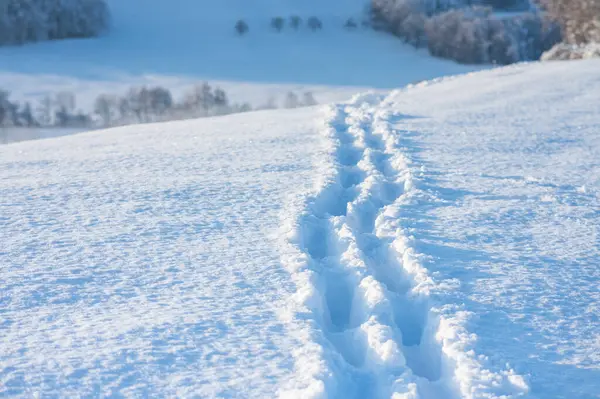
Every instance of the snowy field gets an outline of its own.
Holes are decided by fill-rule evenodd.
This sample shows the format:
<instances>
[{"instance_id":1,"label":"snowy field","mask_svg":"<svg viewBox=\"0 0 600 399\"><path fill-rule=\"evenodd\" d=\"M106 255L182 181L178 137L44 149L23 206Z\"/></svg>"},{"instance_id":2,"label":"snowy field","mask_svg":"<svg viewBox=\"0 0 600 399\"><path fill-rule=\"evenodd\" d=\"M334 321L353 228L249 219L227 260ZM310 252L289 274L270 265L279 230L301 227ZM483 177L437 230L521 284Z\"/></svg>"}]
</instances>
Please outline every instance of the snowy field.
<instances>
[{"instance_id":1,"label":"snowy field","mask_svg":"<svg viewBox=\"0 0 600 399\"><path fill-rule=\"evenodd\" d=\"M0 262L2 285L0 305L0 396L47 397L164 397L315 398L599 398L600 386L600 236L600 61L522 65L424 83L387 94L359 94L346 103L287 111L267 111L191 121L138 126L0 146Z\"/></svg>"},{"instance_id":2,"label":"snowy field","mask_svg":"<svg viewBox=\"0 0 600 399\"><path fill-rule=\"evenodd\" d=\"M280 102L288 91L312 91L319 104L347 100L352 94L372 88L391 89L428 79L486 68L482 66L464 66L449 61L432 58L425 50L419 51L390 35L365 29L349 32L342 28L348 18L362 19L365 0L221 0L177 0L170 2L159 0L107 0L113 14L113 28L106 36L94 39L47 42L11 47L0 47L0 89L11 91L13 100L38 102L44 96L67 90L76 94L78 107L90 112L95 98L101 93L122 94L132 86L159 85L170 89L176 97L193 85L205 80L224 88L233 102L248 102L255 106L263 105L271 97ZM271 18L279 16L286 18L296 14L304 19L314 15L323 21L323 31L312 32L306 26L297 32L288 27L279 35L270 28ZM242 38L235 35L234 26L238 19L244 19L250 27L250 32Z\"/></svg>"}]
</instances>

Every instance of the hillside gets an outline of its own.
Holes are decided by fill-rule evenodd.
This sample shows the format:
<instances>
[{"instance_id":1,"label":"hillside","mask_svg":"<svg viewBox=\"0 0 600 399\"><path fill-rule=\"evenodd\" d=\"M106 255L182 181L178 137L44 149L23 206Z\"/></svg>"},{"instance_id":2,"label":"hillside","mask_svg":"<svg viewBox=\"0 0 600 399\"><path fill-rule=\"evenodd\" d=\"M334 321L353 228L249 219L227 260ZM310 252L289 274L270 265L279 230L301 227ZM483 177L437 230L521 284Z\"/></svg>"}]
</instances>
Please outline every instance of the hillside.
<instances>
[{"instance_id":1,"label":"hillside","mask_svg":"<svg viewBox=\"0 0 600 399\"><path fill-rule=\"evenodd\" d=\"M271 97L280 97L289 90L312 90L320 103L345 100L355 92L369 88L390 89L423 80L480 69L433 58L424 51L419 51L386 34L361 29L350 33L342 27L348 17L360 18L366 3L362 0L299 1L295 0L229 0L223 1L193 0L178 0L174 2L134 0L125 1L109 0L113 21L112 30L105 36L93 39L37 43L18 47L0 47L0 88L11 91L16 100L39 101L44 95L66 90L76 93L80 108L91 110L95 96L101 93L122 93L133 85L161 85L178 92L196 82L206 80L223 87L234 101L259 105ZM286 18L296 14L304 19L315 15L323 21L323 29L317 33L304 28L297 32L287 27L279 35L270 28L271 18L279 16ZM251 31L243 37L236 36L234 25L239 18L247 21Z\"/></svg>"},{"instance_id":2,"label":"hillside","mask_svg":"<svg viewBox=\"0 0 600 399\"><path fill-rule=\"evenodd\" d=\"M598 60L581 62L522 65L429 82L390 93L358 95L348 102L296 110L259 112L182 122L145 125L0 146L0 266L3 271L0 329L0 396L122 396L344 398L595 398L600 390L598 319L600 168Z\"/></svg>"}]
</instances>

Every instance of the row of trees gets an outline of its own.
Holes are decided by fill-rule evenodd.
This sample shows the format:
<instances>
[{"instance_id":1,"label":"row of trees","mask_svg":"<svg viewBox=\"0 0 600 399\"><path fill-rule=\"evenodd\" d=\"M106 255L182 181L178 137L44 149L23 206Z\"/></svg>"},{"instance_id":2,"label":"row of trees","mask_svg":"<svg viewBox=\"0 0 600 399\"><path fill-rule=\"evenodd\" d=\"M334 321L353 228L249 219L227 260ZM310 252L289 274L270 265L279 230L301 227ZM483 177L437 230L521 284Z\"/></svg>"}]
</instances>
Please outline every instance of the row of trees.
<instances>
[{"instance_id":1,"label":"row of trees","mask_svg":"<svg viewBox=\"0 0 600 399\"><path fill-rule=\"evenodd\" d=\"M109 9L104 0L0 0L0 45L22 44L28 42L63 39L68 38L80 38L96 36L108 28L110 19Z\"/></svg>"},{"instance_id":2,"label":"row of trees","mask_svg":"<svg viewBox=\"0 0 600 399\"><path fill-rule=\"evenodd\" d=\"M173 120L187 119L250 111L254 108L248 103L231 103L225 91L219 88L213 88L207 82L190 88L177 102L173 97L170 91L163 87L133 87L124 95L101 94L95 99L92 112L86 113L76 108L75 94L68 92L62 92L52 96L46 96L34 107L28 102L21 104L10 100L9 92L0 90L0 126L45 127L72 127L77 128L100 127ZM273 109L280 107L291 108L316 105L317 102L311 92L305 92L300 95L289 91L280 105L273 97L255 108L256 110Z\"/></svg>"},{"instance_id":3,"label":"row of trees","mask_svg":"<svg viewBox=\"0 0 600 399\"><path fill-rule=\"evenodd\" d=\"M432 55L455 60L462 63L486 63L507 64L522 61L539 59L542 53L561 40L561 32L559 26L534 10L509 17L496 17L491 6L502 9L529 9L527 0L371 0L370 17L375 28L388 31L402 38L408 43L418 47L427 47Z\"/></svg>"},{"instance_id":4,"label":"row of trees","mask_svg":"<svg viewBox=\"0 0 600 399\"><path fill-rule=\"evenodd\" d=\"M10 100L10 94L8 91L0 90L0 126L16 126L29 127L52 126L75 127L82 127L90 125L92 118L88 115L79 110L75 110L75 97L72 93L66 92L62 92L53 97L46 96L38 103L35 109L29 101L22 104Z\"/></svg>"},{"instance_id":5,"label":"row of trees","mask_svg":"<svg viewBox=\"0 0 600 399\"><path fill-rule=\"evenodd\" d=\"M294 15L288 18L278 17L271 18L270 28L277 32L281 32L287 26L296 31L300 30L304 25L310 30L314 32L323 29L323 22L318 18L313 16L304 21L300 16ZM238 20L235 25L234 28L238 35L243 35L249 32L250 29L248 24L243 20ZM353 18L348 18L344 24L344 28L349 29L355 29L359 27L359 23ZM369 23L366 19L360 23L364 27L368 27Z\"/></svg>"}]
</instances>

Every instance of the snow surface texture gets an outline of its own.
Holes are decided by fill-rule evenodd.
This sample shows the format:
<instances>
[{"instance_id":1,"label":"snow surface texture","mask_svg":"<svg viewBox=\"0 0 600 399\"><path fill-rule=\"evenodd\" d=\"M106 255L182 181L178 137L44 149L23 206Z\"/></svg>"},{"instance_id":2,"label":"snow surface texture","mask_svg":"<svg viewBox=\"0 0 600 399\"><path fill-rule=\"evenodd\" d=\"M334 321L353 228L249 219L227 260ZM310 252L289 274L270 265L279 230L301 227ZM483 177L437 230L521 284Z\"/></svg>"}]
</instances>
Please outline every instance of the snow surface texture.
<instances>
[{"instance_id":1,"label":"snow surface texture","mask_svg":"<svg viewBox=\"0 0 600 399\"><path fill-rule=\"evenodd\" d=\"M346 100L353 94L366 88L393 89L407 84L452 74L478 70L483 66L465 66L431 57L424 51L418 51L387 34L361 29L352 33L342 28L347 18L358 19L362 16L365 0L220 0L177 0L169 2L161 0L108 0L114 22L111 31L104 37L82 40L68 40L31 44L18 47L0 47L0 88L12 91L12 99L35 102L45 95L68 90L78 95L78 106L89 111L96 96L102 93L117 94L124 92L133 85L161 85L177 92L205 79L224 88L233 102L249 102L255 106L262 105L272 96L281 99L289 89L298 92L311 90L320 103ZM314 33L304 27L297 32L287 27L279 34L270 27L271 18L279 16L286 18L297 14L304 19L314 15L323 20L324 30ZM251 31L243 38L235 35L234 26L238 19L246 19Z\"/></svg>"},{"instance_id":2,"label":"snow surface texture","mask_svg":"<svg viewBox=\"0 0 600 399\"><path fill-rule=\"evenodd\" d=\"M420 84L387 95L363 94L346 103L319 108L262 112L193 121L131 127L0 147L0 266L3 272L0 323L0 394L64 396L84 395L319 398L597 398L600 391L599 289L600 130L600 60L522 65Z\"/></svg>"},{"instance_id":3,"label":"snow surface texture","mask_svg":"<svg viewBox=\"0 0 600 399\"><path fill-rule=\"evenodd\" d=\"M0 153L0 266L2 270L0 304L0 395L55 397L96 396L159 397L270 397L283 380L291 378L291 351L302 344L287 336L284 325L275 315L294 287L280 264L274 235L279 225L279 210L288 194L296 194L312 184L312 162L322 142L314 126L315 108L295 111L263 112L190 122L140 126L2 146Z\"/></svg>"}]
</instances>

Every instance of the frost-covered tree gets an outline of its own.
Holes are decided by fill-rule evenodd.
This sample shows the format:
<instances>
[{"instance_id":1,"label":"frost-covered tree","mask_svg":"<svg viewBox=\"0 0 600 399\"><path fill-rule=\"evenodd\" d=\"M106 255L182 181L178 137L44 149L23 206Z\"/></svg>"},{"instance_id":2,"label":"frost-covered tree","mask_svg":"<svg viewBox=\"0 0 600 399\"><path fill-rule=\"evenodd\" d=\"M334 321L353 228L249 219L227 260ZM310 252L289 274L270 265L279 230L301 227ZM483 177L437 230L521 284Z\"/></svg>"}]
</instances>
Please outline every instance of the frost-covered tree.
<instances>
[{"instance_id":1,"label":"frost-covered tree","mask_svg":"<svg viewBox=\"0 0 600 399\"><path fill-rule=\"evenodd\" d=\"M222 89L217 87L214 91L213 97L214 99L214 103L216 107L224 107L228 106L228 98L226 92Z\"/></svg>"},{"instance_id":2,"label":"frost-covered tree","mask_svg":"<svg viewBox=\"0 0 600 399\"><path fill-rule=\"evenodd\" d=\"M116 95L112 95L102 94L95 99L94 106L94 113L101 119L103 126L108 126L112 125L113 121L119 118L118 111L119 100Z\"/></svg>"},{"instance_id":3,"label":"frost-covered tree","mask_svg":"<svg viewBox=\"0 0 600 399\"><path fill-rule=\"evenodd\" d=\"M64 108L66 111L70 113L74 111L76 107L76 98L74 93L66 91L62 91L57 93L55 97L55 102L56 106L60 108Z\"/></svg>"},{"instance_id":4,"label":"frost-covered tree","mask_svg":"<svg viewBox=\"0 0 600 399\"><path fill-rule=\"evenodd\" d=\"M43 96L40 100L36 111L38 115L37 118L43 126L48 126L53 124L54 118L54 111L55 107L53 98L49 95Z\"/></svg>"},{"instance_id":5,"label":"frost-covered tree","mask_svg":"<svg viewBox=\"0 0 600 399\"><path fill-rule=\"evenodd\" d=\"M215 98L211 86L206 82L201 85L194 86L189 92L185 94L183 101L182 106L188 112L195 114L198 116L205 116L209 114L209 110L213 109L215 104Z\"/></svg>"},{"instance_id":6,"label":"frost-covered tree","mask_svg":"<svg viewBox=\"0 0 600 399\"><path fill-rule=\"evenodd\" d=\"M102 33L108 28L110 20L109 10L104 0L1 0L0 5L0 44L21 44L29 42L70 38L82 38L96 36Z\"/></svg>"},{"instance_id":7,"label":"frost-covered tree","mask_svg":"<svg viewBox=\"0 0 600 399\"><path fill-rule=\"evenodd\" d=\"M252 106L248 103L243 103L241 104L234 104L231 109L231 112L234 113L240 113L252 111Z\"/></svg>"},{"instance_id":8,"label":"frost-covered tree","mask_svg":"<svg viewBox=\"0 0 600 399\"><path fill-rule=\"evenodd\" d=\"M508 64L520 61L539 59L542 53L558 41L560 36L555 25L549 23L538 14L525 14L510 18L499 19L492 14L490 9L482 8L468 8L453 10L436 15L428 20L426 26L427 45L432 55L455 60L462 63L485 63Z\"/></svg>"},{"instance_id":9,"label":"frost-covered tree","mask_svg":"<svg viewBox=\"0 0 600 399\"><path fill-rule=\"evenodd\" d=\"M0 89L0 126L4 126L11 117L12 105L9 99L10 95L10 92Z\"/></svg>"},{"instance_id":10,"label":"frost-covered tree","mask_svg":"<svg viewBox=\"0 0 600 399\"><path fill-rule=\"evenodd\" d=\"M434 16L427 21L425 29L427 37L430 54L440 57L452 59L462 63L475 64L489 62L487 51L487 42L488 31L487 18L490 12L490 9L475 9L470 12L466 13L462 10L456 9Z\"/></svg>"},{"instance_id":11,"label":"frost-covered tree","mask_svg":"<svg viewBox=\"0 0 600 399\"><path fill-rule=\"evenodd\" d=\"M296 108L300 106L301 105L300 101L298 97L295 93L290 91L291 92L288 92L285 99L284 106L286 108Z\"/></svg>"},{"instance_id":12,"label":"frost-covered tree","mask_svg":"<svg viewBox=\"0 0 600 399\"><path fill-rule=\"evenodd\" d=\"M34 117L30 102L26 102L19 114L19 121L20 119L22 125L27 127L31 127L39 125L38 124Z\"/></svg>"},{"instance_id":13,"label":"frost-covered tree","mask_svg":"<svg viewBox=\"0 0 600 399\"><path fill-rule=\"evenodd\" d=\"M529 8L528 0L371 0L371 7L369 13L374 28L388 31L415 46L427 46L431 54L465 63L489 63L506 64L519 61L536 59L556 41L559 34L555 24L548 23L541 13L527 13L508 18L499 18L494 15L493 8L481 6L489 4L502 9Z\"/></svg>"},{"instance_id":14,"label":"frost-covered tree","mask_svg":"<svg viewBox=\"0 0 600 399\"><path fill-rule=\"evenodd\" d=\"M168 113L173 106L173 99L171 93L168 89L161 87L156 87L149 89L148 93L149 99L149 105L150 113L156 116L161 117Z\"/></svg>"}]
</instances>

